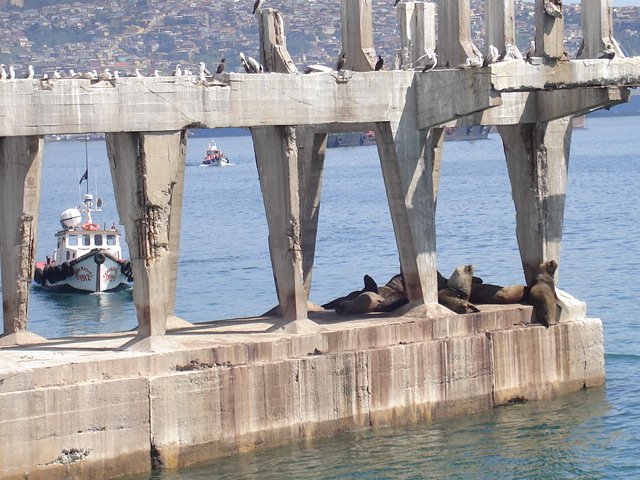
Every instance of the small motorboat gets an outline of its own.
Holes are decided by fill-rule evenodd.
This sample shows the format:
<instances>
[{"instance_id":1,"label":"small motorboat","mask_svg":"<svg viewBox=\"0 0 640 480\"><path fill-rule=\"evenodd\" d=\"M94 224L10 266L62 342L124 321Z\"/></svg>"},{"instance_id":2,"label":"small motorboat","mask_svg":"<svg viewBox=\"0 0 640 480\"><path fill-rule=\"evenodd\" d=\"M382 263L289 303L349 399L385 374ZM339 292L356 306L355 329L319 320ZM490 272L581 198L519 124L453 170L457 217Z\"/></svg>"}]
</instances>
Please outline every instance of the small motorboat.
<instances>
[{"instance_id":1,"label":"small motorboat","mask_svg":"<svg viewBox=\"0 0 640 480\"><path fill-rule=\"evenodd\" d=\"M67 209L60 215L61 230L56 233L57 247L51 256L47 256L46 261L37 262L33 281L51 290L65 290L89 292L100 292L112 290L127 282L133 281L131 263L122 259L121 234L113 223L109 228L94 223L91 213L101 211L102 201L98 198L94 208L94 196L86 193L81 207Z\"/></svg>"},{"instance_id":2,"label":"small motorboat","mask_svg":"<svg viewBox=\"0 0 640 480\"><path fill-rule=\"evenodd\" d=\"M203 160L203 165L208 166L223 166L230 165L228 158L217 146L216 142L210 139L208 148L205 156Z\"/></svg>"}]
</instances>

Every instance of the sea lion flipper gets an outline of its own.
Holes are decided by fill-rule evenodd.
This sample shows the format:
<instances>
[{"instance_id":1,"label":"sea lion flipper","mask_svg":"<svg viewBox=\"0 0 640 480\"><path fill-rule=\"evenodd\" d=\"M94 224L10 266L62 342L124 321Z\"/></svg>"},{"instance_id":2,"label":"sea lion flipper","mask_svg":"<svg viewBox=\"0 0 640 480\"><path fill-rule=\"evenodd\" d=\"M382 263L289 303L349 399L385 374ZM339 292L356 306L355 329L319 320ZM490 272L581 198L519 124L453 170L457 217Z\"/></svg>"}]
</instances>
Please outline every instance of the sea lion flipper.
<instances>
[{"instance_id":1,"label":"sea lion flipper","mask_svg":"<svg viewBox=\"0 0 640 480\"><path fill-rule=\"evenodd\" d=\"M368 275L364 275L364 287L361 292L361 293L368 292L372 292L376 293L378 292L378 288L377 284L373 278Z\"/></svg>"}]
</instances>

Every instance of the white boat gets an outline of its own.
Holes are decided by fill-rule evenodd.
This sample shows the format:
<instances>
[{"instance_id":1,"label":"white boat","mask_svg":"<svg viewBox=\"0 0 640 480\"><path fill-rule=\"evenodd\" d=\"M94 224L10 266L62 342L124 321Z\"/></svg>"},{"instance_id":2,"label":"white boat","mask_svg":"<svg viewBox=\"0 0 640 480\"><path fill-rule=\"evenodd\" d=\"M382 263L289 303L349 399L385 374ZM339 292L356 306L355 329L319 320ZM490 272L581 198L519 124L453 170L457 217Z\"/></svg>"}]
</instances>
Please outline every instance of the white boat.
<instances>
[{"instance_id":1,"label":"white boat","mask_svg":"<svg viewBox=\"0 0 640 480\"><path fill-rule=\"evenodd\" d=\"M82 205L78 208L70 208L61 213L60 220L62 230L56 233L57 246L52 255L42 262L37 262L34 277L34 281L49 289L91 292L100 292L114 289L127 282L133 281L130 262L122 259L121 234L113 223L109 228L93 222L91 213L101 211L102 201L98 197L95 208L93 195L86 194Z\"/></svg>"},{"instance_id":2,"label":"white boat","mask_svg":"<svg viewBox=\"0 0 640 480\"><path fill-rule=\"evenodd\" d=\"M218 148L216 142L210 139L208 148L205 156L203 160L203 165L210 166L225 166L230 164L228 157Z\"/></svg>"}]
</instances>

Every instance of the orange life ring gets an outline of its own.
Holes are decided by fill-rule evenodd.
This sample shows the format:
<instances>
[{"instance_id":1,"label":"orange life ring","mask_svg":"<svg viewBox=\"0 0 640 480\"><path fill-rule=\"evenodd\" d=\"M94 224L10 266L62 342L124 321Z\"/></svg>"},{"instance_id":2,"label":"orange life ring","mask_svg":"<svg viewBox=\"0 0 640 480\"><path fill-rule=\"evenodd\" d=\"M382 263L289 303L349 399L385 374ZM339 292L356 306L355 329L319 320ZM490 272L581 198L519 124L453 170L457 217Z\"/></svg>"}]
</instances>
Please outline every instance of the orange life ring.
<instances>
[{"instance_id":1,"label":"orange life ring","mask_svg":"<svg viewBox=\"0 0 640 480\"><path fill-rule=\"evenodd\" d=\"M94 223L87 223L82 225L82 229L85 230L94 231L99 229L99 225L98 225Z\"/></svg>"}]
</instances>

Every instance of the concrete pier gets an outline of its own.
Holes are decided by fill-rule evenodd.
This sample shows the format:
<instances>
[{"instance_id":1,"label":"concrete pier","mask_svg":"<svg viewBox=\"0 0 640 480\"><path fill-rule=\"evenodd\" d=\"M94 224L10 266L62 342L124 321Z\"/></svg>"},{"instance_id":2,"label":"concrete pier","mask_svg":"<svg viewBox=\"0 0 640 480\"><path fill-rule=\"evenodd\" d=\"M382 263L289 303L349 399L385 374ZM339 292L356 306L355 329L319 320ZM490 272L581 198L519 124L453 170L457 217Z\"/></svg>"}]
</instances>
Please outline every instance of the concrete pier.
<instances>
[{"instance_id":1,"label":"concrete pier","mask_svg":"<svg viewBox=\"0 0 640 480\"><path fill-rule=\"evenodd\" d=\"M439 0L437 45L433 4L399 4L401 70L372 71L376 58L372 32L372 7L369 0L342 0L343 69L302 75L287 52L283 17L272 8L258 11L261 40L260 57L269 74L224 73L204 79L193 77L125 78L114 80L29 79L0 82L0 231L4 332L0 340L0 440L16 448L0 453L0 478L113 477L157 467L174 467L269 443L378 425L409 422L491 408L516 398L541 399L605 382L601 321L586 318L586 305L561 291L558 299L559 321L546 329L534 323L530 305L486 306L478 314L456 315L438 303L435 221L443 135L446 126L497 125L502 137L517 217L517 236L525 279L531 284L537 264L560 259L572 117L628 101L630 88L640 86L640 58L600 59L596 49L614 43L609 0L584 2L585 44L580 60L569 60L563 53L563 16L560 1L536 0L537 29L534 54L481 67L480 51L470 42L469 0ZM132 257L138 331L75 339L43 339L28 332L29 283L33 274L44 134L105 132L118 211ZM280 316L192 325L174 316L187 132L188 128L246 127L251 128L269 232L268 241ZM338 322L334 314L308 312L327 132L374 130L409 305L394 317L372 314ZM487 1L487 42L502 48L514 42L513 4L502 0ZM425 53L435 47L440 59L436 68L422 73Z\"/></svg>"}]
</instances>

